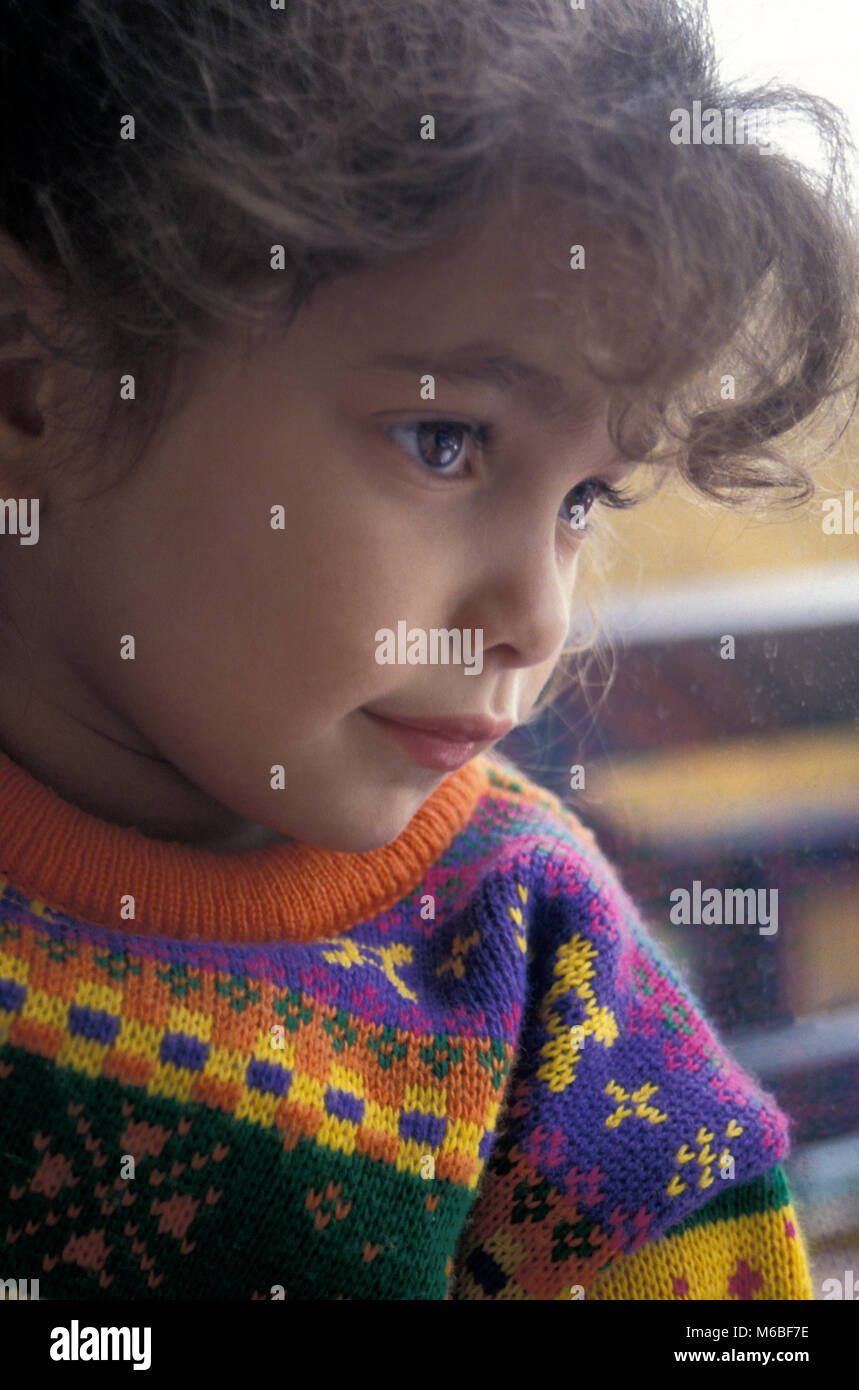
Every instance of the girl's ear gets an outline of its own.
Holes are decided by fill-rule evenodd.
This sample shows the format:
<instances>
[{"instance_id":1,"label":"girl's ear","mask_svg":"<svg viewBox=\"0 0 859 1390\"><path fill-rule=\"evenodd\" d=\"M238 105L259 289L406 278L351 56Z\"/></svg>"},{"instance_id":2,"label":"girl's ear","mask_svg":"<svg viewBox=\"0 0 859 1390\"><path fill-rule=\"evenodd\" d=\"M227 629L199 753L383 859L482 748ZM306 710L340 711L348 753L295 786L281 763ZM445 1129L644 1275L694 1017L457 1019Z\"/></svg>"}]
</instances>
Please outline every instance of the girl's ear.
<instances>
[{"instance_id":1,"label":"girl's ear","mask_svg":"<svg viewBox=\"0 0 859 1390\"><path fill-rule=\"evenodd\" d=\"M0 231L0 471L4 488L10 485L9 472L28 465L32 451L38 448L45 432L49 390L52 380L51 363L48 352L30 328L31 323L38 323L50 312L52 297L48 289L47 280L18 244Z\"/></svg>"},{"instance_id":2,"label":"girl's ear","mask_svg":"<svg viewBox=\"0 0 859 1390\"><path fill-rule=\"evenodd\" d=\"M40 388L44 377L44 363L41 357L25 353L23 347L25 340L24 314L14 313L0 318L0 442L9 440L9 434L16 436L15 443L24 443L20 436L38 438L43 434L45 423L39 405Z\"/></svg>"}]
</instances>

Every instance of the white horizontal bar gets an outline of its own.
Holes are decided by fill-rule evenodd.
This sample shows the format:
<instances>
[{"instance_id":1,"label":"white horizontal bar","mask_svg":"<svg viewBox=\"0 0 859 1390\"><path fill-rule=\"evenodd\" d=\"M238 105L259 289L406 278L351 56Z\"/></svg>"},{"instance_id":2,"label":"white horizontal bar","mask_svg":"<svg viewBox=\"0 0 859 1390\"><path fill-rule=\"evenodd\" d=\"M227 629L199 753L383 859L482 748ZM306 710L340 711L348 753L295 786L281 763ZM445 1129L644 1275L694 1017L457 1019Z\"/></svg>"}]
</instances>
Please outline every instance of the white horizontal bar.
<instances>
[{"instance_id":1,"label":"white horizontal bar","mask_svg":"<svg viewBox=\"0 0 859 1390\"><path fill-rule=\"evenodd\" d=\"M823 566L747 572L739 575L671 585L664 588L650 587L597 609L600 627L607 637L626 646L696 637L718 639L722 636L835 626L859 623L859 553L856 560ZM570 632L580 630L578 618Z\"/></svg>"}]
</instances>

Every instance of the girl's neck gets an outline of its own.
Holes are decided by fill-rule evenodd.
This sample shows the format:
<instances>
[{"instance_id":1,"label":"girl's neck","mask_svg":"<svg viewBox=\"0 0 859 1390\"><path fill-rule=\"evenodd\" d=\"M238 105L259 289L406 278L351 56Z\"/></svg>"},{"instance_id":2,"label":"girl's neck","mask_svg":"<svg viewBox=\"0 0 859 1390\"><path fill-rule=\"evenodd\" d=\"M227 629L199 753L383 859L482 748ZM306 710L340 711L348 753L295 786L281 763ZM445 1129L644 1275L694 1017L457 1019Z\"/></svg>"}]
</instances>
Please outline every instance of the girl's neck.
<instances>
[{"instance_id":1,"label":"girl's neck","mask_svg":"<svg viewBox=\"0 0 859 1390\"><path fill-rule=\"evenodd\" d=\"M336 852L285 838L273 845L221 852L180 843L166 843L85 813L0 752L0 890L8 885L40 903L38 912L59 912L87 923L134 935L216 942L270 943L320 940L386 911L413 891L471 818L489 783L482 757L444 779L393 842L365 853Z\"/></svg>"}]
</instances>

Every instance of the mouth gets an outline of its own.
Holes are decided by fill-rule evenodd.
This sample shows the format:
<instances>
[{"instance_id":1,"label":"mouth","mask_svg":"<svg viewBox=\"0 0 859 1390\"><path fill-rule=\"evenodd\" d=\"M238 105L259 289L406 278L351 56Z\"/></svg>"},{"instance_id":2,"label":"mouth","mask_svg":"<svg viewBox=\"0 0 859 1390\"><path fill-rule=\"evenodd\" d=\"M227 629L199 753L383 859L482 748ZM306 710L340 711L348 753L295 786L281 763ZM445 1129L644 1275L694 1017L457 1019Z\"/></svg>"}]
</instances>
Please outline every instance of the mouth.
<instances>
[{"instance_id":1,"label":"mouth","mask_svg":"<svg viewBox=\"0 0 859 1390\"><path fill-rule=\"evenodd\" d=\"M497 741L506 736L515 727L512 719L497 719L491 716L482 714L428 717L390 716L367 709L364 712L381 719L455 742L470 743Z\"/></svg>"},{"instance_id":2,"label":"mouth","mask_svg":"<svg viewBox=\"0 0 859 1390\"><path fill-rule=\"evenodd\" d=\"M488 745L504 736L514 727L512 720L499 721L483 715L458 718L418 719L413 721L382 716L369 710L362 711L420 765L442 771L453 771L464 765L479 751L481 745Z\"/></svg>"}]
</instances>

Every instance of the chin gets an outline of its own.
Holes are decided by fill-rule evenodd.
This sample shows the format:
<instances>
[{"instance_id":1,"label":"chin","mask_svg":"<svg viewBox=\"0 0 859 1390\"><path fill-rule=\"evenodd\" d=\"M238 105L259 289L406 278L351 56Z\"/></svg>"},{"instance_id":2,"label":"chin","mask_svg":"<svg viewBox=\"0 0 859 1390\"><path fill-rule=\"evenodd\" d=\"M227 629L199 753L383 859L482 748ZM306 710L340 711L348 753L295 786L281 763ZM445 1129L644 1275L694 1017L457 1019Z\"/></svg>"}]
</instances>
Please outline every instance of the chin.
<instances>
[{"instance_id":1,"label":"chin","mask_svg":"<svg viewBox=\"0 0 859 1390\"><path fill-rule=\"evenodd\" d=\"M418 791L412 786L406 787L375 784L338 788L336 792L326 796L323 802L293 808L289 826L282 827L283 833L302 843L324 850L355 854L368 853L391 844L402 834L433 790Z\"/></svg>"},{"instance_id":2,"label":"chin","mask_svg":"<svg viewBox=\"0 0 859 1390\"><path fill-rule=\"evenodd\" d=\"M389 832L376 826L372 829L366 826L337 829L332 827L316 836L308 836L305 842L324 850L355 854L366 853L382 848L397 839L408 822L404 822L401 826L392 828Z\"/></svg>"},{"instance_id":3,"label":"chin","mask_svg":"<svg viewBox=\"0 0 859 1390\"><path fill-rule=\"evenodd\" d=\"M332 815L325 821L317 824L308 821L297 833L297 839L321 849L356 854L371 852L389 845L403 833L422 803L410 798L400 807L387 804L385 816L379 814L378 800L374 798L373 807L353 806L350 814Z\"/></svg>"}]
</instances>

